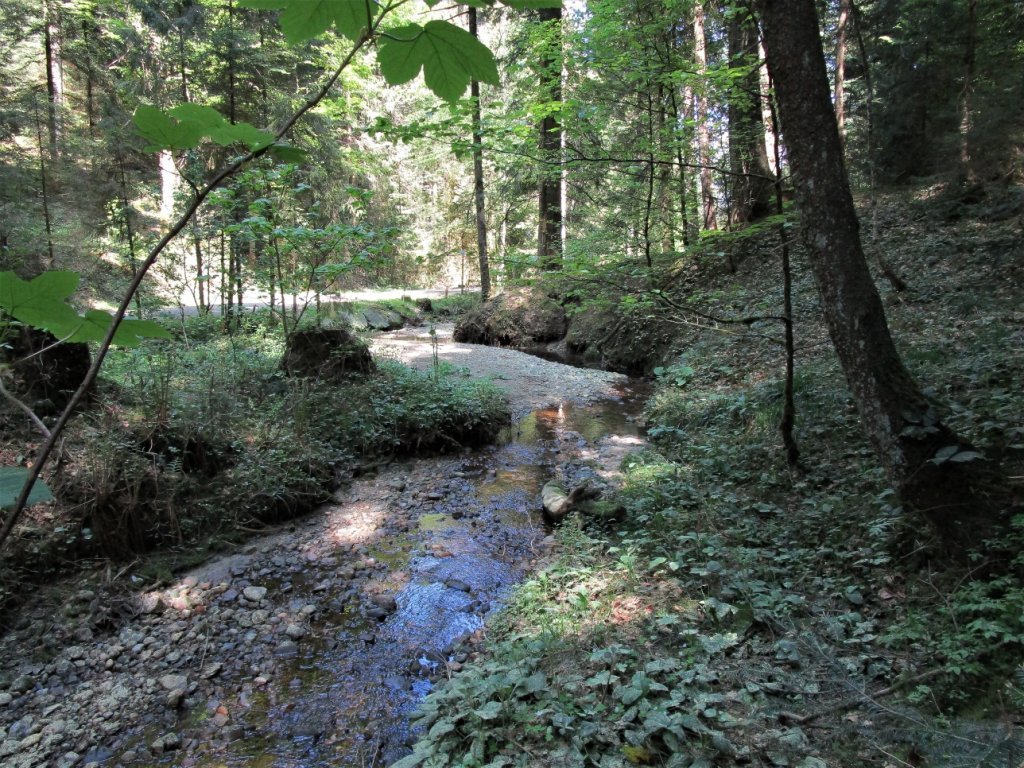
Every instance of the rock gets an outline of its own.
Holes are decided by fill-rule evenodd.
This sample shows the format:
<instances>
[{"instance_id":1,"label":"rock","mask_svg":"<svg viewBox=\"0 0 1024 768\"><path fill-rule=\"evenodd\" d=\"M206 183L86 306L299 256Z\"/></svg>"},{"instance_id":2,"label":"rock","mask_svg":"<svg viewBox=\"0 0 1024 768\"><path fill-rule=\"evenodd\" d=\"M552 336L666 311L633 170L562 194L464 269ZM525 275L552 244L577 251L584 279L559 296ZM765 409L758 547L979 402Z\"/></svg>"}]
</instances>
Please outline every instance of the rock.
<instances>
[{"instance_id":1,"label":"rock","mask_svg":"<svg viewBox=\"0 0 1024 768\"><path fill-rule=\"evenodd\" d=\"M210 679L218 675L223 670L223 663L216 661L206 665L200 673L201 679Z\"/></svg>"},{"instance_id":2,"label":"rock","mask_svg":"<svg viewBox=\"0 0 1024 768\"><path fill-rule=\"evenodd\" d=\"M378 593L371 596L371 600L375 606L383 610L388 614L393 613L397 610L397 603L393 595L385 593Z\"/></svg>"},{"instance_id":3,"label":"rock","mask_svg":"<svg viewBox=\"0 0 1024 768\"><path fill-rule=\"evenodd\" d=\"M86 764L92 763L95 764L101 764L109 760L113 755L113 751L107 747L101 746L95 746L88 749L82 757L82 762Z\"/></svg>"},{"instance_id":4,"label":"rock","mask_svg":"<svg viewBox=\"0 0 1024 768\"><path fill-rule=\"evenodd\" d=\"M280 658L292 658L298 655L298 646L293 640L287 640L278 645L273 652L273 656Z\"/></svg>"},{"instance_id":5,"label":"rock","mask_svg":"<svg viewBox=\"0 0 1024 768\"><path fill-rule=\"evenodd\" d=\"M293 640L298 640L306 636L307 630L300 625L293 623L289 623L285 629L285 634Z\"/></svg>"},{"instance_id":6,"label":"rock","mask_svg":"<svg viewBox=\"0 0 1024 768\"><path fill-rule=\"evenodd\" d=\"M457 323L453 335L454 341L503 346L523 347L558 340L564 337L568 326L566 313L564 307L544 293L533 288L518 288L505 291L466 313Z\"/></svg>"},{"instance_id":7,"label":"rock","mask_svg":"<svg viewBox=\"0 0 1024 768\"><path fill-rule=\"evenodd\" d=\"M373 308L367 308L361 313L368 327L375 330L396 330L400 328L404 325L404 320L398 313L390 310L380 310Z\"/></svg>"},{"instance_id":8,"label":"rock","mask_svg":"<svg viewBox=\"0 0 1024 768\"><path fill-rule=\"evenodd\" d=\"M34 686L34 681L29 675L20 675L10 684L10 690L16 693L25 693L31 690Z\"/></svg>"},{"instance_id":9,"label":"rock","mask_svg":"<svg viewBox=\"0 0 1024 768\"><path fill-rule=\"evenodd\" d=\"M246 600L257 603L261 602L265 597L268 591L266 587L256 586L247 586L243 591L243 595Z\"/></svg>"},{"instance_id":10,"label":"rock","mask_svg":"<svg viewBox=\"0 0 1024 768\"><path fill-rule=\"evenodd\" d=\"M281 366L289 375L330 380L336 380L355 374L365 374L375 370L375 365L367 345L346 328L309 328L293 332Z\"/></svg>"},{"instance_id":11,"label":"rock","mask_svg":"<svg viewBox=\"0 0 1024 768\"><path fill-rule=\"evenodd\" d=\"M13 700L13 696L7 692L0 692L0 707L5 707L10 705Z\"/></svg>"},{"instance_id":12,"label":"rock","mask_svg":"<svg viewBox=\"0 0 1024 768\"><path fill-rule=\"evenodd\" d=\"M24 751L34 747L43 739L43 734L40 732L29 735L20 741L19 748L20 751Z\"/></svg>"},{"instance_id":13,"label":"rock","mask_svg":"<svg viewBox=\"0 0 1024 768\"><path fill-rule=\"evenodd\" d=\"M188 685L188 681L186 676L178 674L168 674L161 677L159 680L160 685L167 691L174 691L178 689L187 689Z\"/></svg>"},{"instance_id":14,"label":"rock","mask_svg":"<svg viewBox=\"0 0 1024 768\"><path fill-rule=\"evenodd\" d=\"M181 740L178 734L174 732L169 732L162 737L165 752L179 749L181 745Z\"/></svg>"},{"instance_id":15,"label":"rock","mask_svg":"<svg viewBox=\"0 0 1024 768\"><path fill-rule=\"evenodd\" d=\"M445 581L445 586L452 589L468 593L472 589L470 585L460 579L454 578L450 578Z\"/></svg>"},{"instance_id":16,"label":"rock","mask_svg":"<svg viewBox=\"0 0 1024 768\"><path fill-rule=\"evenodd\" d=\"M182 688L176 688L169 693L166 699L166 707L173 710L180 708L184 701L187 692Z\"/></svg>"}]
</instances>

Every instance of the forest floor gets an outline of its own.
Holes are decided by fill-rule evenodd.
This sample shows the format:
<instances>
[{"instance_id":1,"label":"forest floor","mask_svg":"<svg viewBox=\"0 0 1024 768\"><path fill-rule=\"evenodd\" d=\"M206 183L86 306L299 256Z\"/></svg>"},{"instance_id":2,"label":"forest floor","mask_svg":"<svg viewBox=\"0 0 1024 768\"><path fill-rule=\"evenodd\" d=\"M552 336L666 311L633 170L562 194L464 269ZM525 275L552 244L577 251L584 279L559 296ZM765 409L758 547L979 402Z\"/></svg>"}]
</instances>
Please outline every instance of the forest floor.
<instances>
[{"instance_id":1,"label":"forest floor","mask_svg":"<svg viewBox=\"0 0 1024 768\"><path fill-rule=\"evenodd\" d=\"M49 587L23 606L13 628L0 641L0 758L5 766L144 765L277 765L284 766L388 764L409 749L408 714L436 680L457 670L474 651L484 617L493 612L513 584L536 566L553 542L539 521L539 488L547 479L611 481L624 454L641 441L621 394L626 377L602 371L575 369L510 350L451 343L450 328L408 329L376 338L374 354L428 369L438 363L456 367L455 376L488 377L507 392L515 415L512 440L504 446L450 458L422 459L391 464L337 492L332 502L270 536L261 536L158 589L138 589L129 575L108 570Z\"/></svg>"}]
</instances>

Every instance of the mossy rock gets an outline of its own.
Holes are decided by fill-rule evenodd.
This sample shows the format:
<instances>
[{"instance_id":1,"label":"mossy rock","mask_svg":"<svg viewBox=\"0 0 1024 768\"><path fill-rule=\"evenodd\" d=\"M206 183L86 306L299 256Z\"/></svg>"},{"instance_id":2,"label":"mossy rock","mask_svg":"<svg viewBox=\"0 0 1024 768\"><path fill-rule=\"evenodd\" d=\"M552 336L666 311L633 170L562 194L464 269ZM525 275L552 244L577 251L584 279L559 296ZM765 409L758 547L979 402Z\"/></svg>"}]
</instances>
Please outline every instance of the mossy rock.
<instances>
[{"instance_id":1,"label":"mossy rock","mask_svg":"<svg viewBox=\"0 0 1024 768\"><path fill-rule=\"evenodd\" d=\"M281 366L289 375L327 380L338 380L356 374L367 374L374 370L375 366L367 345L345 328L312 328L296 331L291 337Z\"/></svg>"},{"instance_id":2,"label":"mossy rock","mask_svg":"<svg viewBox=\"0 0 1024 768\"><path fill-rule=\"evenodd\" d=\"M362 310L361 314L367 326L372 329L381 331L396 330L402 328L405 322L403 317L398 313L389 309L378 309L370 307Z\"/></svg>"},{"instance_id":3,"label":"mossy rock","mask_svg":"<svg viewBox=\"0 0 1024 768\"><path fill-rule=\"evenodd\" d=\"M525 347L561 340L565 335L568 325L565 309L559 302L544 293L532 288L519 288L503 292L470 311L457 323L454 333L454 339L459 342L500 346Z\"/></svg>"}]
</instances>

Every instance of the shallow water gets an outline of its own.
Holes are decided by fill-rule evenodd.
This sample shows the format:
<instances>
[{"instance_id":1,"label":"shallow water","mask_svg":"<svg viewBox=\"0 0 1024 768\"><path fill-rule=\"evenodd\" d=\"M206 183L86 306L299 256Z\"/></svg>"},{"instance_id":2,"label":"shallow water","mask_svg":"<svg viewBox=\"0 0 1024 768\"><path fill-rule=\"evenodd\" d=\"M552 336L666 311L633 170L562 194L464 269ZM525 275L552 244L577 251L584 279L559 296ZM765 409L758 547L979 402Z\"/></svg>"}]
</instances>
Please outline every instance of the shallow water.
<instances>
[{"instance_id":1,"label":"shallow water","mask_svg":"<svg viewBox=\"0 0 1024 768\"><path fill-rule=\"evenodd\" d=\"M623 452L643 440L636 419L644 393L624 389L620 397L585 406L567 404L532 412L507 431L505 444L459 459L424 460L386 469L373 488L398 489L389 495L415 499L396 507L388 500L389 515L366 540L364 554L372 575L347 590L345 583L324 594L324 570L289 575L288 594L296 607L308 602L320 606L311 619L312 632L290 657L279 658L267 684L243 689L232 713L241 728L232 742L176 752L162 760L164 765L236 768L306 768L318 766L386 766L406 753L414 737L408 720L419 702L451 667L465 661L471 640L529 569L547 534L540 516L539 494L542 484L556 477L571 483L612 473ZM391 595L394 611L380 621L365 614L366 594ZM443 492L416 493L423 471ZM189 722L180 723L181 735L188 736Z\"/></svg>"}]
</instances>

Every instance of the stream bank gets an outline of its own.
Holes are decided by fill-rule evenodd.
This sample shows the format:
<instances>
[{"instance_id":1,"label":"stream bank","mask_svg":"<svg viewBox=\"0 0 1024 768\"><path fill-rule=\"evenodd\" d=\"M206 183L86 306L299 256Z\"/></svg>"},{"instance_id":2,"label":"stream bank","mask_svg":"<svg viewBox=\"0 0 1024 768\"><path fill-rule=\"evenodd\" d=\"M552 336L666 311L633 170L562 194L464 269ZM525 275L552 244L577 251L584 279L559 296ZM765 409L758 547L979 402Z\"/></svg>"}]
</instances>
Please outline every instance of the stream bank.
<instances>
[{"instance_id":1,"label":"stream bank","mask_svg":"<svg viewBox=\"0 0 1024 768\"><path fill-rule=\"evenodd\" d=\"M619 375L574 369L509 350L452 344L441 329L397 332L377 340L374 351L425 369L442 362L475 377L489 377L508 391L516 417L507 443L475 454L392 464L338 492L330 504L274 535L261 538L186 575L164 591L119 592L115 581L68 594L25 614L3 640L0 679L0 757L11 766L139 765L212 766L386 765L409 749L408 714L435 683L473 657L485 622L518 580L545 560L553 543L539 516L539 487L549 479L613 483L621 456L643 440L634 418L640 404ZM117 621L92 622L98 604L118 600ZM57 625L50 638L71 635L74 644L38 641Z\"/></svg>"}]
</instances>

